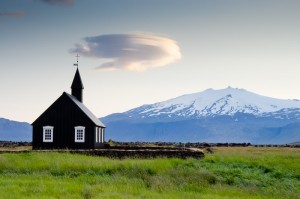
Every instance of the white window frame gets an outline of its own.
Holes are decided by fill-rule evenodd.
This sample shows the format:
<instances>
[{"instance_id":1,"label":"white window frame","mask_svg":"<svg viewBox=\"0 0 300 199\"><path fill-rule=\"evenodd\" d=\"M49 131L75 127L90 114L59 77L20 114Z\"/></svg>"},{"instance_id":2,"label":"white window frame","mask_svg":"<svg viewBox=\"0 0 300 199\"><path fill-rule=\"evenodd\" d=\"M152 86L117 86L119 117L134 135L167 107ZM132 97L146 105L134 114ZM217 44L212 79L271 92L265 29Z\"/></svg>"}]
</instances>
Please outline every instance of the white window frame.
<instances>
[{"instance_id":1,"label":"white window frame","mask_svg":"<svg viewBox=\"0 0 300 199\"><path fill-rule=\"evenodd\" d=\"M101 143L104 143L104 128L101 128Z\"/></svg>"},{"instance_id":2,"label":"white window frame","mask_svg":"<svg viewBox=\"0 0 300 199\"><path fill-rule=\"evenodd\" d=\"M95 142L98 143L104 143L104 128L100 127L95 127Z\"/></svg>"},{"instance_id":3,"label":"white window frame","mask_svg":"<svg viewBox=\"0 0 300 199\"><path fill-rule=\"evenodd\" d=\"M75 129L75 142L82 143L86 142L85 141L85 127L83 126L76 126ZM78 139L78 133L82 133L83 134L82 137L83 135L82 139Z\"/></svg>"},{"instance_id":4,"label":"white window frame","mask_svg":"<svg viewBox=\"0 0 300 199\"><path fill-rule=\"evenodd\" d=\"M95 142L98 143L99 142L98 137L98 127L95 127L95 138L96 136Z\"/></svg>"},{"instance_id":5,"label":"white window frame","mask_svg":"<svg viewBox=\"0 0 300 199\"><path fill-rule=\"evenodd\" d=\"M54 127L52 126L43 126L43 142L53 142L53 131ZM47 133L50 133L50 139L47 139L46 136Z\"/></svg>"},{"instance_id":6,"label":"white window frame","mask_svg":"<svg viewBox=\"0 0 300 199\"><path fill-rule=\"evenodd\" d=\"M101 143L102 143L101 136L101 129L103 128L99 127L98 130L98 142Z\"/></svg>"}]
</instances>

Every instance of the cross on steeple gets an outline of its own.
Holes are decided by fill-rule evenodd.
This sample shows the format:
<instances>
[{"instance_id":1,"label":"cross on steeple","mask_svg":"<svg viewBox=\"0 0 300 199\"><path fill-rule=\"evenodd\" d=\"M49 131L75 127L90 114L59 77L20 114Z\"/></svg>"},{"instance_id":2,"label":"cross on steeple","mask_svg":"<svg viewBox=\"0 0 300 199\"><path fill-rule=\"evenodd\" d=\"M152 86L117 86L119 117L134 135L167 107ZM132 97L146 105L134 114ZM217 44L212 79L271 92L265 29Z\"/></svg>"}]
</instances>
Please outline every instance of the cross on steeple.
<instances>
[{"instance_id":1,"label":"cross on steeple","mask_svg":"<svg viewBox=\"0 0 300 199\"><path fill-rule=\"evenodd\" d=\"M78 101L82 102L83 96L83 89L84 89L83 85L79 71L78 66L77 69L71 86L71 94L76 97Z\"/></svg>"},{"instance_id":2,"label":"cross on steeple","mask_svg":"<svg viewBox=\"0 0 300 199\"><path fill-rule=\"evenodd\" d=\"M77 54L75 57L77 58L77 63L73 65L76 66L77 66L78 69L78 57L81 57Z\"/></svg>"}]
</instances>

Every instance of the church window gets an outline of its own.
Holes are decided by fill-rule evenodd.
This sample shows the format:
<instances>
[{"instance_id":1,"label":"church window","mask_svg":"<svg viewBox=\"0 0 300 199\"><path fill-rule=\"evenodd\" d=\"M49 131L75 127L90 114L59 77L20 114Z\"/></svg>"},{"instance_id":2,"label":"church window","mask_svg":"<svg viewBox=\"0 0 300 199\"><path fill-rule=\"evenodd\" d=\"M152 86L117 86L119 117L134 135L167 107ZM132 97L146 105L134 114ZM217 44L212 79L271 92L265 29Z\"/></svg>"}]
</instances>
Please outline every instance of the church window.
<instances>
[{"instance_id":1,"label":"church window","mask_svg":"<svg viewBox=\"0 0 300 199\"><path fill-rule=\"evenodd\" d=\"M77 126L76 128L75 126L75 142L85 142L85 127L81 126Z\"/></svg>"},{"instance_id":2,"label":"church window","mask_svg":"<svg viewBox=\"0 0 300 199\"><path fill-rule=\"evenodd\" d=\"M99 128L98 131L98 140L100 144L101 142L101 128Z\"/></svg>"},{"instance_id":3,"label":"church window","mask_svg":"<svg viewBox=\"0 0 300 199\"><path fill-rule=\"evenodd\" d=\"M101 138L103 144L104 142L104 128L101 128Z\"/></svg>"},{"instance_id":4,"label":"church window","mask_svg":"<svg viewBox=\"0 0 300 199\"><path fill-rule=\"evenodd\" d=\"M53 128L55 127L51 126L44 126L43 129L43 142L53 142Z\"/></svg>"},{"instance_id":5,"label":"church window","mask_svg":"<svg viewBox=\"0 0 300 199\"><path fill-rule=\"evenodd\" d=\"M95 131L96 141L95 139L96 143L100 142L98 140L99 135L98 137L98 127L95 127Z\"/></svg>"}]
</instances>

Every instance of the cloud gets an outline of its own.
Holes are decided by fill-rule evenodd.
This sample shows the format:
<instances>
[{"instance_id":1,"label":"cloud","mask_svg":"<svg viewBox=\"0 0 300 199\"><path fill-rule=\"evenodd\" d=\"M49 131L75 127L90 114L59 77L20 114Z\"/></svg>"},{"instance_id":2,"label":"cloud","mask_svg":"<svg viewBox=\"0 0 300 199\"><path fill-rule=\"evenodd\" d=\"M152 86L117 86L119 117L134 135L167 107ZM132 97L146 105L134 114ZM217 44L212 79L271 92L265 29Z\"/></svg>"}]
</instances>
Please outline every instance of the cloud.
<instances>
[{"instance_id":1,"label":"cloud","mask_svg":"<svg viewBox=\"0 0 300 199\"><path fill-rule=\"evenodd\" d=\"M26 13L21 11L16 11L18 12L7 12L1 13L0 11L0 16L15 17L21 17L26 15Z\"/></svg>"},{"instance_id":2,"label":"cloud","mask_svg":"<svg viewBox=\"0 0 300 199\"><path fill-rule=\"evenodd\" d=\"M75 0L42 0L42 1L51 5L72 5L73 4Z\"/></svg>"},{"instance_id":3,"label":"cloud","mask_svg":"<svg viewBox=\"0 0 300 199\"><path fill-rule=\"evenodd\" d=\"M169 38L148 33L133 33L131 34L116 34L102 35L84 38L85 44L75 44L75 48L70 50L71 53L77 53L85 57L90 57L100 59L109 59L110 61L103 63L95 69L104 70L114 70L118 69L122 70L139 71L143 71L150 68L161 67L177 61L181 59L180 49L176 41Z\"/></svg>"}]
</instances>

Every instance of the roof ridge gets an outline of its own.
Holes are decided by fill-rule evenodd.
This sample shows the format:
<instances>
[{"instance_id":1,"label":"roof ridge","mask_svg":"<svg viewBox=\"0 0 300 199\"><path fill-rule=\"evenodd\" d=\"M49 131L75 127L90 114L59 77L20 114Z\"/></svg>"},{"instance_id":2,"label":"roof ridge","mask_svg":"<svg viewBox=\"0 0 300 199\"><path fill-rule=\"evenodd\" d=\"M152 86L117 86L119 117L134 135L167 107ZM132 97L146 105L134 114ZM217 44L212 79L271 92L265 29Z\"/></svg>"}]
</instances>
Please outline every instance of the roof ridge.
<instances>
[{"instance_id":1,"label":"roof ridge","mask_svg":"<svg viewBox=\"0 0 300 199\"><path fill-rule=\"evenodd\" d=\"M106 127L100 120L100 119L95 116L88 108L75 97L71 95L66 92L63 92L63 94L64 94L70 98L86 115L97 125L102 127Z\"/></svg>"}]
</instances>

